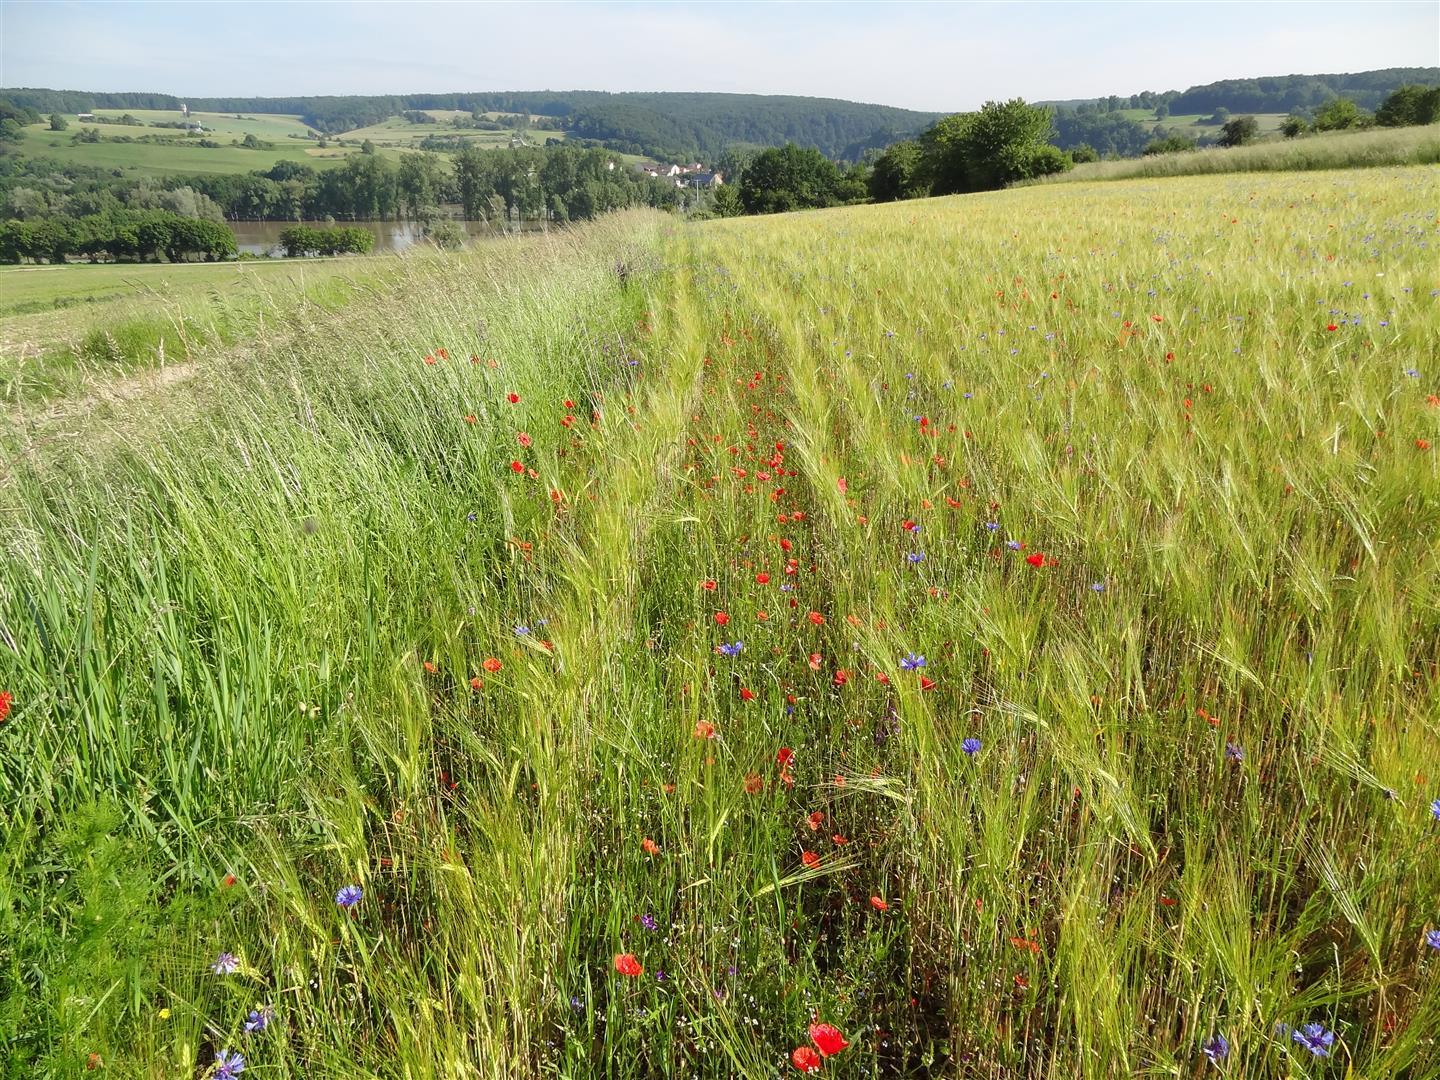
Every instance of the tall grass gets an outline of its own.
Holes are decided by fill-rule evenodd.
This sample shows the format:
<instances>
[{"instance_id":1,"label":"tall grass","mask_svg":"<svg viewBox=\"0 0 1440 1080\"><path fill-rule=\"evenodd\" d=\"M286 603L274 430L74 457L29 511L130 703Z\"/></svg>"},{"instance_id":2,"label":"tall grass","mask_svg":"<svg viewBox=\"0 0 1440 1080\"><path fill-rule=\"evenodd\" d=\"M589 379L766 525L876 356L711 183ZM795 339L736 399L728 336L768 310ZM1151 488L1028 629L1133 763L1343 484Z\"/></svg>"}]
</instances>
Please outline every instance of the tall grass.
<instances>
[{"instance_id":1,"label":"tall grass","mask_svg":"<svg viewBox=\"0 0 1440 1080\"><path fill-rule=\"evenodd\" d=\"M1066 173L1057 174L1027 183L1042 184L1099 180L1202 175L1243 172L1288 172L1440 164L1440 124L1421 127L1376 129L1360 132L1335 132L1284 140L1277 139L1240 147L1207 149L1083 164Z\"/></svg>"},{"instance_id":2,"label":"tall grass","mask_svg":"<svg viewBox=\"0 0 1440 1080\"><path fill-rule=\"evenodd\" d=\"M638 214L494 252L407 262L404 281L337 315L322 312L137 403L52 415L9 430L0 590L0 684L16 701L0 732L0 963L7 1067L17 1075L75 1075L95 1053L117 1075L203 1075L220 1050L244 1052L250 1076L776 1076L817 1019L840 1027L851 1045L823 1063L836 1076L1201 1076L1205 1040L1224 1034L1233 1076L1430 1075L1435 1071L1437 869L1440 611L1438 436L1432 172L1393 170L1025 191L676 228ZM1337 1035L1323 1060L1276 1028L1315 1022ZM268 1004L274 1020L246 1034L246 1015ZM334 902L345 884L364 887L353 909Z\"/></svg>"}]
</instances>

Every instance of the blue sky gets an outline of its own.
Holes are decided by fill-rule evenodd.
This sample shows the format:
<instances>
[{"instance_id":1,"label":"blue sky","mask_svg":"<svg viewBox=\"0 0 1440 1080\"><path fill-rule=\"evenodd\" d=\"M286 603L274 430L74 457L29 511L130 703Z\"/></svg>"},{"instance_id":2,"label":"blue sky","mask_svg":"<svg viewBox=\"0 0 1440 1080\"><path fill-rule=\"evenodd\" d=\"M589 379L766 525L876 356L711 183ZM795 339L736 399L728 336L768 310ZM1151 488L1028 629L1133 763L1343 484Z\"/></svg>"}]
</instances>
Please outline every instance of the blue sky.
<instances>
[{"instance_id":1,"label":"blue sky","mask_svg":"<svg viewBox=\"0 0 1440 1080\"><path fill-rule=\"evenodd\" d=\"M809 94L941 111L973 108L986 99L1020 95L1035 100L1174 89L1223 78L1440 64L1440 2L1170 3L536 3L155 3L0 0L0 85L96 90L145 90L197 96L435 92L519 89L689 90Z\"/></svg>"}]
</instances>

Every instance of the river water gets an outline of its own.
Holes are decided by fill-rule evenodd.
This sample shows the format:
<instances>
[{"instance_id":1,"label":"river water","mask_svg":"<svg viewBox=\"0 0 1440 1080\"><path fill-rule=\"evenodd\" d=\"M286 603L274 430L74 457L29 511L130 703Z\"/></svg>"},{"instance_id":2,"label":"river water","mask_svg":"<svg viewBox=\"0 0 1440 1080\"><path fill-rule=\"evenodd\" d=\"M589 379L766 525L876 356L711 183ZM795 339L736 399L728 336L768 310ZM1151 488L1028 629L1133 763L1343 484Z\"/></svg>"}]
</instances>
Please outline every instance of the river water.
<instances>
[{"instance_id":1,"label":"river water","mask_svg":"<svg viewBox=\"0 0 1440 1080\"><path fill-rule=\"evenodd\" d=\"M257 255L282 256L279 233L297 223L277 221L229 221L228 225L234 232L239 252ZM377 238L372 252L377 254L402 251L423 239L423 229L418 223L403 221L336 221L337 225L367 229ZM471 239L501 235L506 230L483 221L459 221ZM531 222L510 225L509 231L535 231L545 228L546 222ZM306 222L312 227L325 227L323 222Z\"/></svg>"}]
</instances>

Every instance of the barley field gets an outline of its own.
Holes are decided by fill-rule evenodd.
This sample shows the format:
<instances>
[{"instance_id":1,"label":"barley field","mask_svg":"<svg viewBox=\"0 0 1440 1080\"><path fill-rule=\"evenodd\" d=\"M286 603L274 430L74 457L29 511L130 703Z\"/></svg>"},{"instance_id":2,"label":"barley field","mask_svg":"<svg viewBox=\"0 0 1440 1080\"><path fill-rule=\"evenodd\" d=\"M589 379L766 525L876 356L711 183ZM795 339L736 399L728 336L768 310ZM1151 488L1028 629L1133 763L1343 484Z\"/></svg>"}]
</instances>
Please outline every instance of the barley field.
<instances>
[{"instance_id":1,"label":"barley field","mask_svg":"<svg viewBox=\"0 0 1440 1080\"><path fill-rule=\"evenodd\" d=\"M1440 286L1435 169L1383 169L1082 184L697 225L642 212L471 254L406 258L388 288L195 362L194 376L125 400L0 418L0 1060L7 1075L260 1078L663 1077L1437 1077L1440 1065Z\"/></svg>"}]
</instances>

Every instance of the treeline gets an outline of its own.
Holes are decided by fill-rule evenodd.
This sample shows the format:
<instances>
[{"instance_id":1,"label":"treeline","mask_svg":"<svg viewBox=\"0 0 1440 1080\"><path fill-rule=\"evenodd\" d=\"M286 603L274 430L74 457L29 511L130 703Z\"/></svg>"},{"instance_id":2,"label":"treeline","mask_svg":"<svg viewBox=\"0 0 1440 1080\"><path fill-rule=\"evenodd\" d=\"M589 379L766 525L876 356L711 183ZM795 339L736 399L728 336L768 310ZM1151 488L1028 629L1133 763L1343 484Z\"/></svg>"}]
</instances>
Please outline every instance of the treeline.
<instances>
[{"instance_id":1,"label":"treeline","mask_svg":"<svg viewBox=\"0 0 1440 1080\"><path fill-rule=\"evenodd\" d=\"M1177 114L1212 113L1220 107L1234 113L1284 113L1314 110L1333 98L1344 97L1367 109L1376 109L1388 94L1405 84L1431 84L1440 82L1440 68L1392 68L1356 73L1301 75L1225 80L1192 88L1178 95L1169 103L1170 111Z\"/></svg>"},{"instance_id":2,"label":"treeline","mask_svg":"<svg viewBox=\"0 0 1440 1080\"><path fill-rule=\"evenodd\" d=\"M294 160L281 160L268 170L237 174L177 175L158 180L117 177L109 171L36 158L0 158L0 215L27 220L160 208L199 218L243 220L343 220L428 219L442 216L439 207L457 203L471 220L546 219L560 221L587 219L610 210L637 205L667 208L677 205L682 196L671 181L647 176L603 149L560 145L508 149L480 149L469 145L452 156L417 152L402 154L397 162L376 154L358 153L333 168L318 170Z\"/></svg>"},{"instance_id":3,"label":"treeline","mask_svg":"<svg viewBox=\"0 0 1440 1080\"><path fill-rule=\"evenodd\" d=\"M867 201L867 197L877 202L996 189L1016 181L1062 171L1073 166L1072 158L1048 142L1053 135L1053 111L1015 99L1004 102L988 102L978 111L944 117L915 139L895 143L876 159L869 172L857 165L844 170L812 149L791 145L762 151L745 166L735 194L725 189L717 193L715 211L723 216L732 213L770 213Z\"/></svg>"},{"instance_id":4,"label":"treeline","mask_svg":"<svg viewBox=\"0 0 1440 1080\"><path fill-rule=\"evenodd\" d=\"M223 224L162 211L113 211L74 218L52 217L34 220L11 220L0 223L0 262L14 263L19 261L62 262L70 258L126 262L167 259L172 262L200 259L211 261L236 257L237 249L234 233Z\"/></svg>"},{"instance_id":5,"label":"treeline","mask_svg":"<svg viewBox=\"0 0 1440 1080\"><path fill-rule=\"evenodd\" d=\"M826 98L706 93L521 92L352 97L228 98L185 98L155 94L114 94L23 88L0 91L18 107L72 115L97 109L179 109L182 99L196 111L294 114L323 134L340 134L410 112L432 109L521 113L563 119L565 128L621 151L674 160L713 156L731 144L773 145L789 141L816 148L831 158L857 152L856 148L917 132L940 115Z\"/></svg>"}]
</instances>

